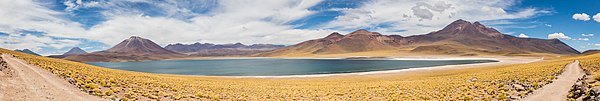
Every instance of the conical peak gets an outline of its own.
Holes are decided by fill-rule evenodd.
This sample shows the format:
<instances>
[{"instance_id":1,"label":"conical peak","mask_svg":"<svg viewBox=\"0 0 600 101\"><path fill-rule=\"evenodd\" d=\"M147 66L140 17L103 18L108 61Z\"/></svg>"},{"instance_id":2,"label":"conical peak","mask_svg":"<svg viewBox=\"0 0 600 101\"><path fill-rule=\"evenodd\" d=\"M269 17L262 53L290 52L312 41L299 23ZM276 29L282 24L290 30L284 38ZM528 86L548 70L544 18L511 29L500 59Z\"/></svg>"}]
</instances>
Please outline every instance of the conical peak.
<instances>
[{"instance_id":1,"label":"conical peak","mask_svg":"<svg viewBox=\"0 0 600 101\"><path fill-rule=\"evenodd\" d=\"M449 26L453 25L454 26L466 26L475 24L468 21L460 19L458 20L457 20L449 24Z\"/></svg>"},{"instance_id":2,"label":"conical peak","mask_svg":"<svg viewBox=\"0 0 600 101\"><path fill-rule=\"evenodd\" d=\"M245 45L239 42L238 42L233 45Z\"/></svg>"},{"instance_id":3,"label":"conical peak","mask_svg":"<svg viewBox=\"0 0 600 101\"><path fill-rule=\"evenodd\" d=\"M78 47L74 47L69 50L82 50L82 49Z\"/></svg>"},{"instance_id":4,"label":"conical peak","mask_svg":"<svg viewBox=\"0 0 600 101\"><path fill-rule=\"evenodd\" d=\"M341 34L337 32L334 32L329 35L324 38L337 38L342 37L345 35L341 35Z\"/></svg>"},{"instance_id":5,"label":"conical peak","mask_svg":"<svg viewBox=\"0 0 600 101\"><path fill-rule=\"evenodd\" d=\"M70 50L63 54L64 55L68 55L79 54L83 54L87 53L87 52L83 50L78 47L74 47L70 49Z\"/></svg>"},{"instance_id":6,"label":"conical peak","mask_svg":"<svg viewBox=\"0 0 600 101\"><path fill-rule=\"evenodd\" d=\"M364 29L360 29L358 30L353 32L347 35L381 35L379 33L375 32L371 32Z\"/></svg>"},{"instance_id":7,"label":"conical peak","mask_svg":"<svg viewBox=\"0 0 600 101\"><path fill-rule=\"evenodd\" d=\"M130 39L135 39L140 38L142 37L136 36L131 36Z\"/></svg>"}]
</instances>

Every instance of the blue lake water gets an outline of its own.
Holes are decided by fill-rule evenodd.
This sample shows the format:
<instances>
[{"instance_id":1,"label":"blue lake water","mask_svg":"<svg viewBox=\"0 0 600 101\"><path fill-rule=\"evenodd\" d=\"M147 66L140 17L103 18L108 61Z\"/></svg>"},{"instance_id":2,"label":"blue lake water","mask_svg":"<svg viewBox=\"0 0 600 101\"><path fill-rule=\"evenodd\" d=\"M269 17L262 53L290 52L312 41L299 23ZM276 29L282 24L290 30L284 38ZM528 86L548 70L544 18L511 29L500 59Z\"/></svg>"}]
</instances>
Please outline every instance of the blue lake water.
<instances>
[{"instance_id":1,"label":"blue lake water","mask_svg":"<svg viewBox=\"0 0 600 101\"><path fill-rule=\"evenodd\" d=\"M134 62L88 62L88 64L109 68L133 71L153 73L166 74L198 75L213 76L271 76L294 75L325 74L362 72L388 70L393 70L435 66L478 63L494 62L498 62L494 60L437 60L433 61L429 60L358 60L336 59L213 59L209 60L166 60L156 61Z\"/></svg>"}]
</instances>

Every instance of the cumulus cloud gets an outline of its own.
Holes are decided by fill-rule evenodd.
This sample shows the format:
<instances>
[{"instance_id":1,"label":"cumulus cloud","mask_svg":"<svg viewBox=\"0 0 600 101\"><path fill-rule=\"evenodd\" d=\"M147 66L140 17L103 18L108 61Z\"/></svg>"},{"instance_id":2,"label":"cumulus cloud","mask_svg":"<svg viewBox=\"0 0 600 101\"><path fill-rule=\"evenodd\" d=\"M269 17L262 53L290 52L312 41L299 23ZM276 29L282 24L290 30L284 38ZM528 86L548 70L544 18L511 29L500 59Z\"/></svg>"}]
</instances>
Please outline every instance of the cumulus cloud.
<instances>
[{"instance_id":1,"label":"cumulus cloud","mask_svg":"<svg viewBox=\"0 0 600 101\"><path fill-rule=\"evenodd\" d=\"M81 43L81 42L77 40L67 39L57 39L46 36L39 36L28 34L21 33L17 34L12 34L8 36L0 36L0 40L2 40L6 43L0 44L0 47L10 49L30 49L30 50L38 52L39 54L46 55L50 54L49 52L41 51L43 47L44 48L49 48L60 49L75 46Z\"/></svg>"},{"instance_id":2,"label":"cumulus cloud","mask_svg":"<svg viewBox=\"0 0 600 101\"><path fill-rule=\"evenodd\" d=\"M548 36L548 39L572 39L570 37L565 35L564 33L560 32L556 33L550 34Z\"/></svg>"},{"instance_id":3,"label":"cumulus cloud","mask_svg":"<svg viewBox=\"0 0 600 101\"><path fill-rule=\"evenodd\" d=\"M0 32L5 32L13 34L25 30L44 32L48 37L75 38L82 38L101 42L109 45L113 45L132 35L136 35L151 39L156 42L162 45L178 42L190 43L197 42L226 43L242 42L248 44L259 43L292 44L306 40L324 36L334 31L325 29L294 29L295 25L289 24L294 21L316 13L307 9L321 2L320 0L286 1L282 0L272 1L253 0L243 1L219 1L213 4L211 10L201 14L193 11L197 8L208 8L211 3L199 2L208 4L191 4L186 1L163 1L167 3L155 3L156 1L127 1L87 2L79 0L67 0L63 4L67 6L64 12L55 11L29 0L20 0L18 1L0 1ZM67 16L69 12L88 7L96 7L108 9L102 13L106 20L96 25L86 28L81 24L61 17ZM124 3L144 3L151 5L153 10L145 10L159 12L160 16L151 15L142 10L149 8L133 8ZM58 45L53 45L49 47L65 47ZM30 45L38 47L44 43L40 43L40 45Z\"/></svg>"},{"instance_id":4,"label":"cumulus cloud","mask_svg":"<svg viewBox=\"0 0 600 101\"><path fill-rule=\"evenodd\" d=\"M584 13L577 13L573 15L572 18L576 20L579 20L586 21L590 20L590 16L588 14Z\"/></svg>"},{"instance_id":5,"label":"cumulus cloud","mask_svg":"<svg viewBox=\"0 0 600 101\"><path fill-rule=\"evenodd\" d=\"M19 0L17 1L0 1L0 32L5 32L11 34L15 34L21 31L26 30L42 32L48 33L52 36L65 37L79 37L81 33L85 32L85 29L81 27L81 24L60 17L65 15L63 13L51 10L32 1L26 0Z\"/></svg>"},{"instance_id":6,"label":"cumulus cloud","mask_svg":"<svg viewBox=\"0 0 600 101\"><path fill-rule=\"evenodd\" d=\"M589 38L578 38L578 40L589 41Z\"/></svg>"},{"instance_id":7,"label":"cumulus cloud","mask_svg":"<svg viewBox=\"0 0 600 101\"><path fill-rule=\"evenodd\" d=\"M594 46L599 46L600 48L600 44L594 44Z\"/></svg>"},{"instance_id":8,"label":"cumulus cloud","mask_svg":"<svg viewBox=\"0 0 600 101\"><path fill-rule=\"evenodd\" d=\"M593 18L596 22L600 22L600 13L598 13L594 15Z\"/></svg>"},{"instance_id":9,"label":"cumulus cloud","mask_svg":"<svg viewBox=\"0 0 600 101\"><path fill-rule=\"evenodd\" d=\"M95 7L100 6L100 3L96 1L93 1L85 2L81 0L66 0L62 3L66 6L65 11L69 12L72 11L76 10L80 8L84 8Z\"/></svg>"},{"instance_id":10,"label":"cumulus cloud","mask_svg":"<svg viewBox=\"0 0 600 101\"><path fill-rule=\"evenodd\" d=\"M338 9L343 15L335 17L335 20L307 29L297 29L298 24L290 24L296 21L318 13L309 9L323 0L256 0L224 1L206 0L199 2L189 2L185 0L161 1L137 0L99 1L67 0L63 4L67 7L63 10L56 11L31 0L17 0L15 1L0 1L0 32L6 32L16 37L6 37L5 39L18 39L17 35L24 30L44 32L44 35L35 37L48 37L56 43L67 43L63 45L58 45L48 42L29 43L28 48L37 49L41 47L62 48L76 45L78 40L62 41L53 38L81 38L101 42L108 45L113 45L132 35L136 35L151 39L162 45L178 42L189 43L197 42L228 43L241 42L246 44L259 43L292 44L311 39L323 37L332 32L336 31L345 32L367 27L387 26L372 30L387 34L416 35L440 29L449 23L457 19L463 19L473 21L486 21L505 20L529 18L536 15L548 13L548 11L532 8L512 8L517 1L511 0L494 0L490 1L468 0L446 1L431 0L419 1L407 0L403 1L391 0L375 0L366 2L357 8ZM99 8L104 10L99 13L104 18L97 24L87 26L65 18L75 11L90 7ZM149 7L131 7L130 3L145 5ZM13 45L9 47L16 47L19 45ZM510 13L506 10L510 8Z\"/></svg>"},{"instance_id":11,"label":"cumulus cloud","mask_svg":"<svg viewBox=\"0 0 600 101\"><path fill-rule=\"evenodd\" d=\"M550 13L547 11L533 8L511 9L514 12L508 12L507 9L515 5L516 1L510 0L488 0L484 1L470 0L455 0L449 1L427 0L420 0L416 1L412 0L373 0L363 3L363 5L357 8L350 8L341 10L342 14L341 16L337 16L335 20L318 27L340 30L354 30L362 28L368 28L386 34L415 35L422 34L441 29L449 23L458 19L463 19L471 21L483 21L506 20L528 18L536 15Z\"/></svg>"},{"instance_id":12,"label":"cumulus cloud","mask_svg":"<svg viewBox=\"0 0 600 101\"><path fill-rule=\"evenodd\" d=\"M520 34L516 37L524 38L528 38L530 37L526 35L522 33Z\"/></svg>"},{"instance_id":13,"label":"cumulus cloud","mask_svg":"<svg viewBox=\"0 0 600 101\"><path fill-rule=\"evenodd\" d=\"M421 2L419 2L415 4L417 5L411 8L412 12L413 10L413 15L417 16L418 17L423 19L427 19L432 20L433 16L433 12L430 11L442 12L447 9L451 7L451 4L447 4L444 2L438 2L433 5L431 5L427 3Z\"/></svg>"},{"instance_id":14,"label":"cumulus cloud","mask_svg":"<svg viewBox=\"0 0 600 101\"><path fill-rule=\"evenodd\" d=\"M580 34L585 37L589 37L594 36L594 34Z\"/></svg>"},{"instance_id":15,"label":"cumulus cloud","mask_svg":"<svg viewBox=\"0 0 600 101\"><path fill-rule=\"evenodd\" d=\"M220 1L216 7L208 14L198 14L188 20L183 20L170 17L155 17L143 15L117 15L112 17L106 21L89 29L89 38L94 39L107 44L115 44L120 42L121 38L127 38L132 35L136 35L148 38L160 43L165 44L179 42L189 43L198 42L225 43L241 42L246 44L259 43L292 44L305 40L324 36L328 34L330 30L309 29L303 30L294 29L294 25L288 23L316 13L307 9L321 2L316 0L298 1L286 1L280 0L267 3L260 1ZM170 34L178 34L176 35L168 35Z\"/></svg>"},{"instance_id":16,"label":"cumulus cloud","mask_svg":"<svg viewBox=\"0 0 600 101\"><path fill-rule=\"evenodd\" d=\"M61 17L65 16L64 13L55 11L41 5L33 1L27 0L20 0L16 1L0 1L0 32L8 34L6 35L0 36L0 40L5 41L0 46L1 47L11 49L22 49L27 48L38 52L41 54L45 54L47 52L39 52L42 48L53 48L57 49L67 47L74 46L80 43L78 40L56 39L57 38L72 38L81 37L85 30L80 24ZM42 32L48 34L36 35L28 34L27 32Z\"/></svg>"}]
</instances>

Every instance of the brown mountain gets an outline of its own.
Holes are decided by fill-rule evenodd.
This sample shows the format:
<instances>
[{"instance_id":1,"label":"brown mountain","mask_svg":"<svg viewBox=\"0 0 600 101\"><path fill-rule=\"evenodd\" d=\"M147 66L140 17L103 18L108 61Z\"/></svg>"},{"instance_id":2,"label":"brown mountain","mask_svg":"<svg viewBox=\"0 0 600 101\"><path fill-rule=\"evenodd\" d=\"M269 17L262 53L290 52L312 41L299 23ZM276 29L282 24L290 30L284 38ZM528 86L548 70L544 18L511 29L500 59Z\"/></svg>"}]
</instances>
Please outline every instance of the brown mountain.
<instances>
[{"instance_id":1,"label":"brown mountain","mask_svg":"<svg viewBox=\"0 0 600 101\"><path fill-rule=\"evenodd\" d=\"M125 40L113 47L107 50L85 54L75 55L71 55L64 58L64 59L76 61L93 62L102 62L125 61L138 61L151 60L155 60L184 57L185 55L165 49L150 40L136 36L133 36Z\"/></svg>"},{"instance_id":2,"label":"brown mountain","mask_svg":"<svg viewBox=\"0 0 600 101\"><path fill-rule=\"evenodd\" d=\"M557 39L520 38L509 35L503 34L493 28L487 27L477 22L473 23L463 20L458 20L453 22L441 30L422 35L418 35L405 37L398 35L382 35L376 32L370 32L366 30L360 30L344 35L335 32L324 38L306 41L298 44L259 55L260 56L284 56L292 54L335 54L373 51L382 50L404 50L408 49L412 53L436 54L451 55L477 55L482 54L503 55L540 53L547 54L559 54L564 55L579 54L579 52Z\"/></svg>"},{"instance_id":3,"label":"brown mountain","mask_svg":"<svg viewBox=\"0 0 600 101\"><path fill-rule=\"evenodd\" d=\"M600 53L600 50L587 50L585 51L581 54L588 55Z\"/></svg>"}]
</instances>

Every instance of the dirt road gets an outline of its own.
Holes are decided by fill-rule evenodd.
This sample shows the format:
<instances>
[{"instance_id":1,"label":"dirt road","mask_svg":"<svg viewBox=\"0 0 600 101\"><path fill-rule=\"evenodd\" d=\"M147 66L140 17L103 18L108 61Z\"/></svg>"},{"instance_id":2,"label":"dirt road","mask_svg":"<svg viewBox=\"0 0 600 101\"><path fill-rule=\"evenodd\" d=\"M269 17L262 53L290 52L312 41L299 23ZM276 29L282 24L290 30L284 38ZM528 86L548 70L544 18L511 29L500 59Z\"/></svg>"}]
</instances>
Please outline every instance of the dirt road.
<instances>
[{"instance_id":1,"label":"dirt road","mask_svg":"<svg viewBox=\"0 0 600 101\"><path fill-rule=\"evenodd\" d=\"M87 94L83 91L79 90L76 86L70 84L64 79L46 70L36 66L29 64L23 60L5 54L1 56L6 62L8 64L8 68L3 68L0 73L0 94L0 101L91 101L106 100L99 97Z\"/></svg>"},{"instance_id":2,"label":"dirt road","mask_svg":"<svg viewBox=\"0 0 600 101\"><path fill-rule=\"evenodd\" d=\"M579 79L577 78L582 78L585 74L583 70L579 67L579 61L576 61L572 63L568 65L567 65L563 73L557 77L557 78L554 82L544 86L540 89L534 91L533 94L522 100L526 101L565 101L567 100L567 96L569 93L569 91L574 83Z\"/></svg>"}]
</instances>

